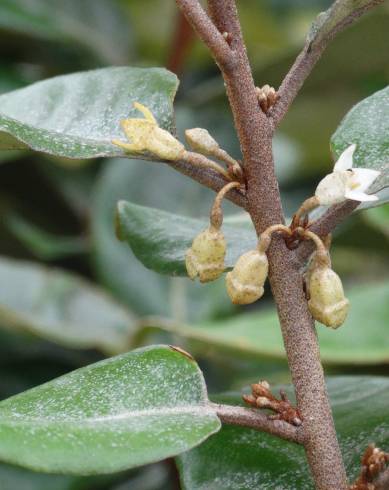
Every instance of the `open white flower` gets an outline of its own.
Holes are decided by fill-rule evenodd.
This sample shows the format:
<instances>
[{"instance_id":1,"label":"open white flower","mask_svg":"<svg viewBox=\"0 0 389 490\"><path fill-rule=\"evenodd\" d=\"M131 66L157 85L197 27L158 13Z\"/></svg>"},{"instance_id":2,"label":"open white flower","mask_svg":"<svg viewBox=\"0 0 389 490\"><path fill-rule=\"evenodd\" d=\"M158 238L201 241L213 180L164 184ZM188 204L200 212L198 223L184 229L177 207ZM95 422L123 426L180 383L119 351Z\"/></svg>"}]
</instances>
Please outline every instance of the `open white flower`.
<instances>
[{"instance_id":1,"label":"open white flower","mask_svg":"<svg viewBox=\"0 0 389 490\"><path fill-rule=\"evenodd\" d=\"M355 143L346 149L340 156L335 164L333 172L322 179L318 185L315 193L320 205L331 205L343 202L348 199L362 202L367 201L373 201L378 200L378 196L365 193L381 172L375 170L363 168L353 168L353 154L356 148Z\"/></svg>"}]
</instances>

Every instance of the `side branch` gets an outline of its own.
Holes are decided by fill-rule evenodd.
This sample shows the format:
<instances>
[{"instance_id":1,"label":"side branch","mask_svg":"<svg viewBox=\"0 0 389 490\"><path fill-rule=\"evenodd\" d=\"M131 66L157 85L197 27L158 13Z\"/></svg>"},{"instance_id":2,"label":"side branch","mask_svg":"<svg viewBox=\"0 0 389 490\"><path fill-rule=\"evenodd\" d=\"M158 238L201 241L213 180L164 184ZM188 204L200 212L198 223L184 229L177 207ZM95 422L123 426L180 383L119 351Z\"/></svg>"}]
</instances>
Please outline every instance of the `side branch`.
<instances>
[{"instance_id":1,"label":"side branch","mask_svg":"<svg viewBox=\"0 0 389 490\"><path fill-rule=\"evenodd\" d=\"M216 27L202 7L198 0L176 0L177 5L181 10L200 38L207 46L210 50L219 66L226 68L231 67L234 63L234 54L223 35Z\"/></svg>"},{"instance_id":2,"label":"side branch","mask_svg":"<svg viewBox=\"0 0 389 490\"><path fill-rule=\"evenodd\" d=\"M212 405L221 421L226 424L235 425L254 429L258 431L262 431L279 437L294 443L303 444L304 440L303 433L303 426L297 427L284 421L278 420L271 420L264 414L257 410L236 406L232 406L220 404L212 404Z\"/></svg>"},{"instance_id":3,"label":"side branch","mask_svg":"<svg viewBox=\"0 0 389 490\"><path fill-rule=\"evenodd\" d=\"M165 163L177 171L187 176L201 184L216 192L220 191L225 186L227 182L219 173L211 169L198 167L194 166L187 162L180 160L178 161L166 161ZM241 208L246 209L247 207L247 197L241 192L235 189L230 191L226 197L228 199Z\"/></svg>"},{"instance_id":4,"label":"side branch","mask_svg":"<svg viewBox=\"0 0 389 490\"><path fill-rule=\"evenodd\" d=\"M279 99L269 112L273 121L274 127L277 127L288 111L290 106L299 92L305 81L324 52L328 45L337 34L356 21L365 13L377 5L382 4L384 0L372 0L364 6L356 10L336 25L334 29L320 42L316 44L307 41L302 51L296 59L294 63L284 79L278 91Z\"/></svg>"}]
</instances>

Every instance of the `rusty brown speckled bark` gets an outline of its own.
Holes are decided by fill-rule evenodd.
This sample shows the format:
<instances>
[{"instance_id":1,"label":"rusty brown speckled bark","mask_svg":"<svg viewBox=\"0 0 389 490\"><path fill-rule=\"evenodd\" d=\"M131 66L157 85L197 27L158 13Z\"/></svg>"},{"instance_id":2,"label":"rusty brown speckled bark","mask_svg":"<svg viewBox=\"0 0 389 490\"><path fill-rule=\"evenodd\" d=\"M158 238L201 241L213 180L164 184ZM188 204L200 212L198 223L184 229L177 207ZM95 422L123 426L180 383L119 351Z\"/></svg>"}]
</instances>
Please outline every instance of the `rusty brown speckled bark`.
<instances>
[{"instance_id":1,"label":"rusty brown speckled bark","mask_svg":"<svg viewBox=\"0 0 389 490\"><path fill-rule=\"evenodd\" d=\"M274 171L272 144L274 128L284 116L306 78L325 49L325 42L313 50L307 44L280 87L280 98L267 115L259 107L255 86L239 23L235 0L208 0L209 11L212 22L212 32L207 33L204 24L189 11L191 6L196 10L199 4L194 0L175 0L199 35L208 46L221 69L241 146L247 187L245 207L250 214L258 235L271 225L285 223L278 186ZM348 483L335 430L324 377L315 327L307 305L300 268L302 260L310 251L306 248L294 253L289 250L280 236L273 240L268 252L270 271L269 277L279 316L287 356L295 389L298 408L303 418L304 447L315 484L317 490L347 490ZM328 216L313 227L314 231L328 233L342 217L350 213L355 205L347 204L343 207L330 211ZM217 46L211 39L215 37L214 26L229 44L231 60L222 59ZM328 37L327 42L340 30L368 10L367 6L343 21ZM369 7L379 4L383 0L371 0Z\"/></svg>"}]
</instances>

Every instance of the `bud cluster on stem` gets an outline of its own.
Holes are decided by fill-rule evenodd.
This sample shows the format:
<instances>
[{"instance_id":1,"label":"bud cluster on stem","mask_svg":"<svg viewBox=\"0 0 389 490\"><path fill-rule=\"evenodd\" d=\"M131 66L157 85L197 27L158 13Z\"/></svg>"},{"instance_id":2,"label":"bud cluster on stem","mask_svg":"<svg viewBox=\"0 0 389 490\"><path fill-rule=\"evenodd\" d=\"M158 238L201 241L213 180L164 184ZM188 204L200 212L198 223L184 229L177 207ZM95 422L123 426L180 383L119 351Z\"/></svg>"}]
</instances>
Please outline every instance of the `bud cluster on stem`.
<instances>
[{"instance_id":1,"label":"bud cluster on stem","mask_svg":"<svg viewBox=\"0 0 389 490\"><path fill-rule=\"evenodd\" d=\"M275 413L267 418L274 420L283 420L288 423L299 427L302 423L302 418L297 408L294 407L284 391L280 389L280 395L281 399L277 399L271 392L269 383L266 381L259 381L259 382L251 385L251 394L242 396L243 400L248 404L255 408L266 409L272 410Z\"/></svg>"}]
</instances>

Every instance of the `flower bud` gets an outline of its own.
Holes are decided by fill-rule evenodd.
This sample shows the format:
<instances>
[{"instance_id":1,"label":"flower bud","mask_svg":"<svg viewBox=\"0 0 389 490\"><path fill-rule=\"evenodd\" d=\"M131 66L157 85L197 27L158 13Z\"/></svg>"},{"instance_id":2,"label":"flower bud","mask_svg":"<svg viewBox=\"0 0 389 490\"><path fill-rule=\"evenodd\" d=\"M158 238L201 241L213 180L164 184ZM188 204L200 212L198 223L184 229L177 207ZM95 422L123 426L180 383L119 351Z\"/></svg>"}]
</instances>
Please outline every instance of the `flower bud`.
<instances>
[{"instance_id":1,"label":"flower bud","mask_svg":"<svg viewBox=\"0 0 389 490\"><path fill-rule=\"evenodd\" d=\"M185 136L188 143L193 150L205 155L212 155L219 150L219 145L210 134L206 129L200 128L193 128L185 131Z\"/></svg>"},{"instance_id":2,"label":"flower bud","mask_svg":"<svg viewBox=\"0 0 389 490\"><path fill-rule=\"evenodd\" d=\"M261 298L264 292L264 284L266 280L268 272L268 262L266 254L262 253L257 250L253 250L244 254L239 258L232 271L227 274L226 279L226 284L228 295L234 304L250 304Z\"/></svg>"},{"instance_id":3,"label":"flower bud","mask_svg":"<svg viewBox=\"0 0 389 490\"><path fill-rule=\"evenodd\" d=\"M313 262L313 267L308 274L308 290L310 297L308 303L309 309L314 319L331 328L335 329L342 325L346 319L349 307L349 301L345 298L342 283L339 277L330 267L326 266L316 265Z\"/></svg>"},{"instance_id":4,"label":"flower bud","mask_svg":"<svg viewBox=\"0 0 389 490\"><path fill-rule=\"evenodd\" d=\"M211 226L195 237L191 247L187 252L186 257L186 267L189 277L194 280L198 275L201 282L208 282L217 279L223 272L225 268L224 261L226 250L226 244L224 236L221 231Z\"/></svg>"}]
</instances>

